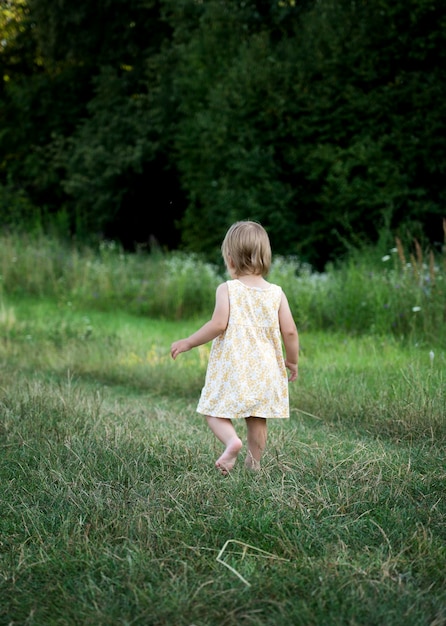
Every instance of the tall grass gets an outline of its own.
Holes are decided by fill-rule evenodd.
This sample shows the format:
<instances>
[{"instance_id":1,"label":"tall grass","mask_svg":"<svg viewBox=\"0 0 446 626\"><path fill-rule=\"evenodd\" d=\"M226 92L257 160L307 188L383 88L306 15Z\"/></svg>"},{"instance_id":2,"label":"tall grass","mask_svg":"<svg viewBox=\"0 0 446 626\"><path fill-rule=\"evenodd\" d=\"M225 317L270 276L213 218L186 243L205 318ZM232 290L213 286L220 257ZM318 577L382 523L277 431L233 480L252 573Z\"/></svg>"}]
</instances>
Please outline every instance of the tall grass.
<instances>
[{"instance_id":1,"label":"tall grass","mask_svg":"<svg viewBox=\"0 0 446 626\"><path fill-rule=\"evenodd\" d=\"M95 307L99 310L113 310L118 308L139 314L174 319L196 315L207 309L214 296L217 277L216 270L193 255L174 253L168 255L139 253L132 254L126 253L114 241L102 241L96 249L67 243L44 235L27 238L23 236L9 235L2 237L0 243L0 274L3 293L12 296L35 296L54 297L81 306Z\"/></svg>"},{"instance_id":2,"label":"tall grass","mask_svg":"<svg viewBox=\"0 0 446 626\"><path fill-rule=\"evenodd\" d=\"M446 344L446 250L441 254L436 254L431 250L423 253L418 241L410 242L409 251L413 243L415 253L406 252L400 239L396 238L394 247L384 255L380 255L375 247L352 252L348 258L328 266L324 273L316 273L308 266L299 264L295 260L283 258L276 259L269 279L281 284L289 295L300 329L323 330L337 330L355 334L392 335L399 339L429 343L433 346Z\"/></svg>"},{"instance_id":3,"label":"tall grass","mask_svg":"<svg viewBox=\"0 0 446 626\"><path fill-rule=\"evenodd\" d=\"M106 310L120 309L140 315L168 319L185 319L209 314L212 309L216 285L227 278L221 269L206 262L196 255L180 253L130 254L123 251L116 243L104 241L95 249L66 244L45 236L28 238L10 234L0 238L0 295L11 298L29 295L55 298L77 306ZM422 249L417 241L403 242L396 238L396 245L383 256L375 248L351 253L349 258L327 267L325 272L319 273L294 258L275 257L269 279L284 287L300 330L334 330L357 334L388 335L413 342L420 342L433 347L446 345L446 254Z\"/></svg>"}]
</instances>

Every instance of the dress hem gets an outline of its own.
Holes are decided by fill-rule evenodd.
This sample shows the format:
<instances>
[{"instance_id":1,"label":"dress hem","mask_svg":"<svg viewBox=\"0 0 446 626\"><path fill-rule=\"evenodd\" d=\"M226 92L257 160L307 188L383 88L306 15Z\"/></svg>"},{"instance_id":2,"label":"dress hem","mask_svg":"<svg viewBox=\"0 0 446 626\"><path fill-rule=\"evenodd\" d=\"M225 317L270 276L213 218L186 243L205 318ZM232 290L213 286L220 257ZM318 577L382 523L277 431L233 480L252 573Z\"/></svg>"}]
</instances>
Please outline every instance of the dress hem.
<instances>
[{"instance_id":1,"label":"dress hem","mask_svg":"<svg viewBox=\"0 0 446 626\"><path fill-rule=\"evenodd\" d=\"M267 415L269 416L261 415L253 415L249 413L241 415L243 414L233 416L221 415L214 415L208 412L204 412L197 409L196 412L205 416L213 417L217 417L223 419L244 419L250 417L256 417L266 419L289 419L290 417L289 415L285 416L281 416Z\"/></svg>"}]
</instances>

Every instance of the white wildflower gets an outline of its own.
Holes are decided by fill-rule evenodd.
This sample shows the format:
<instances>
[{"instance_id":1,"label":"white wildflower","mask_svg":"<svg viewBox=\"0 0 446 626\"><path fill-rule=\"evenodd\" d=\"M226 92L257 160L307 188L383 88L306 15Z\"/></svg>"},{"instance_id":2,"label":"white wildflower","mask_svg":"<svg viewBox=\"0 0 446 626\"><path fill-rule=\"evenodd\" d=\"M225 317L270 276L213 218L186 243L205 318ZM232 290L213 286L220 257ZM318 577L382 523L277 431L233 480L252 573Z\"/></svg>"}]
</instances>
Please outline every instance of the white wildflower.
<instances>
[{"instance_id":1,"label":"white wildflower","mask_svg":"<svg viewBox=\"0 0 446 626\"><path fill-rule=\"evenodd\" d=\"M381 260L384 262L386 262L391 259L390 255L386 255L384 256L383 256Z\"/></svg>"},{"instance_id":2,"label":"white wildflower","mask_svg":"<svg viewBox=\"0 0 446 626\"><path fill-rule=\"evenodd\" d=\"M418 312L421 311L421 307L417 306L413 306L415 307L412 307L412 311L414 312Z\"/></svg>"}]
</instances>

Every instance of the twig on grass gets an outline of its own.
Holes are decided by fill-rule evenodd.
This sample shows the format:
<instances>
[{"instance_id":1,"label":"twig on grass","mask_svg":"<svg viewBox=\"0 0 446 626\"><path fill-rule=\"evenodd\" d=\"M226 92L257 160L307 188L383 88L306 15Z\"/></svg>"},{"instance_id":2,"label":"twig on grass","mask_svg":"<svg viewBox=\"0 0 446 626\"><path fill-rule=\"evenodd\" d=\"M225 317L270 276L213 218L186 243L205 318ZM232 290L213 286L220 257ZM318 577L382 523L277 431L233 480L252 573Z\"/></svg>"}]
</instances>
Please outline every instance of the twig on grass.
<instances>
[{"instance_id":1,"label":"twig on grass","mask_svg":"<svg viewBox=\"0 0 446 626\"><path fill-rule=\"evenodd\" d=\"M228 545L231 543L237 544L243 546L242 559L244 558L248 549L254 550L262 554L258 556L264 555L271 558L284 561L288 561L289 559L282 558L251 545L234 539L230 539L225 542L216 559L216 560L223 565L233 572L240 580L248 586L252 585L234 568L223 560L222 557Z\"/></svg>"},{"instance_id":2,"label":"twig on grass","mask_svg":"<svg viewBox=\"0 0 446 626\"><path fill-rule=\"evenodd\" d=\"M293 408L292 411L296 411L313 418L320 420L324 419L322 418L311 413L310 413L298 408Z\"/></svg>"}]
</instances>

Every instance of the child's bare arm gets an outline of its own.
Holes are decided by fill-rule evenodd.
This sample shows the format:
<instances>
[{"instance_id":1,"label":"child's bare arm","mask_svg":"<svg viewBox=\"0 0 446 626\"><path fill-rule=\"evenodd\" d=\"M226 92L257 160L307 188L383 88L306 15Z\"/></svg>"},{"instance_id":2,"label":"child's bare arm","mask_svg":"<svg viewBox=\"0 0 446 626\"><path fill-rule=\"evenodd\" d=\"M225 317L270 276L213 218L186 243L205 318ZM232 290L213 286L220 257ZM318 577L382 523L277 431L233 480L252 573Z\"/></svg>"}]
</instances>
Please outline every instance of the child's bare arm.
<instances>
[{"instance_id":1,"label":"child's bare arm","mask_svg":"<svg viewBox=\"0 0 446 626\"><path fill-rule=\"evenodd\" d=\"M285 364L290 373L289 377L289 381L295 381L298 375L299 341L298 333L289 305L288 301L284 293L282 293L282 298L279 310L279 321L280 329L285 349Z\"/></svg>"},{"instance_id":2,"label":"child's bare arm","mask_svg":"<svg viewBox=\"0 0 446 626\"><path fill-rule=\"evenodd\" d=\"M227 285L224 283L219 285L216 291L216 299L214 311L211 319L193 334L186 338L181 339L171 344L171 356L174 359L181 353L203 344L207 343L212 340L225 331L228 323L229 315L229 297Z\"/></svg>"}]
</instances>

